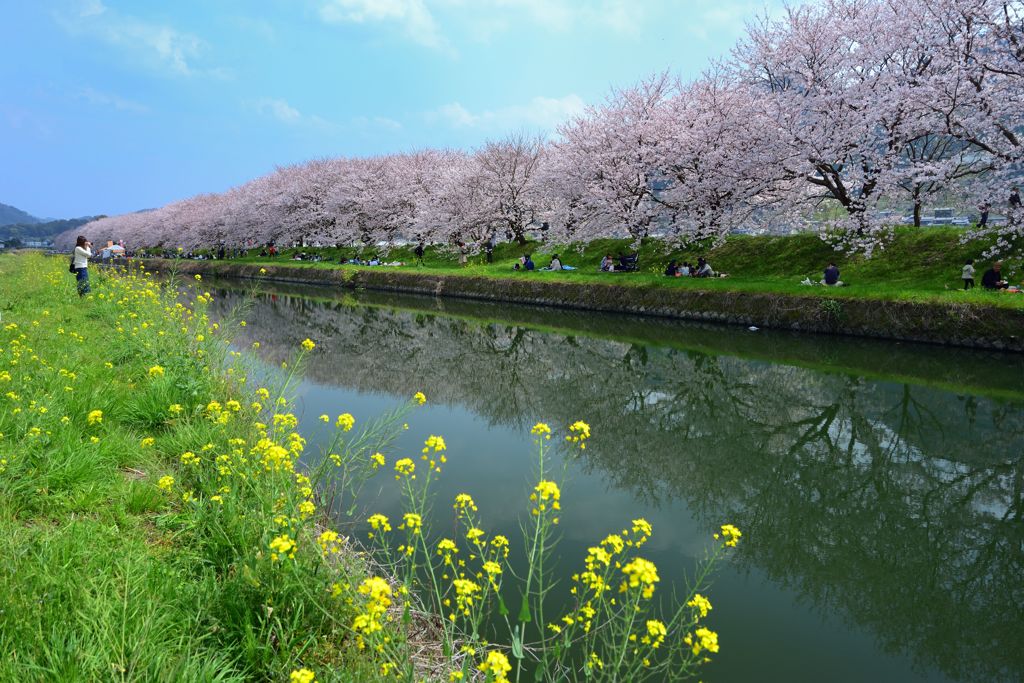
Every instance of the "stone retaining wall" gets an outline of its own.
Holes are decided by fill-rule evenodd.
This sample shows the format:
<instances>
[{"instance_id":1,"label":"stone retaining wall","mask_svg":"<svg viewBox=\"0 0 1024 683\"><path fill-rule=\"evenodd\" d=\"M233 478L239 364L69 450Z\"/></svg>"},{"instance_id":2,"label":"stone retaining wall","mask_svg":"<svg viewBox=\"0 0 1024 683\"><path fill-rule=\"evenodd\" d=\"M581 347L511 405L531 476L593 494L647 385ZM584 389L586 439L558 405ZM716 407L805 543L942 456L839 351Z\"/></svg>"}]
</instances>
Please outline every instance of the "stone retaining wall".
<instances>
[{"instance_id":1,"label":"stone retaining wall","mask_svg":"<svg viewBox=\"0 0 1024 683\"><path fill-rule=\"evenodd\" d=\"M454 297L709 321L770 328L862 336L1017 351L1024 351L1024 310L953 303L926 303L747 292L617 284L611 275L608 283L541 280L525 274L512 278L490 278L393 269L322 268L282 265L260 265L213 261L167 261L155 259L146 261L150 269L240 278L263 278L276 281Z\"/></svg>"}]
</instances>

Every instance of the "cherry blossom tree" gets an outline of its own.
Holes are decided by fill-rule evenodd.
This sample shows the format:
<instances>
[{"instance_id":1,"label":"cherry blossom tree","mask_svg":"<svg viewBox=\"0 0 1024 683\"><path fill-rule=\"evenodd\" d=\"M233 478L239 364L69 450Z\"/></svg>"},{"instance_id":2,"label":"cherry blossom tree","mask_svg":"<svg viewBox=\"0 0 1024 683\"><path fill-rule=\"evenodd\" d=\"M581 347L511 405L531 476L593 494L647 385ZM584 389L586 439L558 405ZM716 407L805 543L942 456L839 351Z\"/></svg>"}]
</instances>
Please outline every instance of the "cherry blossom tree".
<instances>
[{"instance_id":1,"label":"cherry blossom tree","mask_svg":"<svg viewBox=\"0 0 1024 683\"><path fill-rule=\"evenodd\" d=\"M661 74L632 87L615 91L602 106L589 108L585 114L562 126L558 131L561 139L554 144L554 153L561 157L559 163L565 182L578 186L582 191L573 207L581 216L586 229L582 234L588 238L615 235L623 232L637 241L648 235L665 211L665 206L655 199L657 184L664 179L664 169L658 165L658 112L670 94L673 83L667 74Z\"/></svg>"},{"instance_id":2,"label":"cherry blossom tree","mask_svg":"<svg viewBox=\"0 0 1024 683\"><path fill-rule=\"evenodd\" d=\"M536 226L548 223L547 238L568 242L627 236L637 241L651 235L682 242L722 239L730 230L764 224L814 227L836 247L869 254L887 244L896 211L908 206L919 226L924 205L935 197L955 196L971 205L1007 206L1010 187L1020 182L1024 168L1024 2L1005 0L823 0L753 22L728 59L689 83L662 73L612 92L606 100L560 127L552 142L520 133L488 142L474 151L430 150L365 158L325 158L285 167L219 194L200 194L151 211L99 219L80 230L98 242L124 238L135 245L195 248L301 242L380 247L411 239L475 248L498 235L524 243ZM1016 213L1007 222L964 234L989 238L995 253L1024 243L1024 217Z\"/></svg>"}]
</instances>

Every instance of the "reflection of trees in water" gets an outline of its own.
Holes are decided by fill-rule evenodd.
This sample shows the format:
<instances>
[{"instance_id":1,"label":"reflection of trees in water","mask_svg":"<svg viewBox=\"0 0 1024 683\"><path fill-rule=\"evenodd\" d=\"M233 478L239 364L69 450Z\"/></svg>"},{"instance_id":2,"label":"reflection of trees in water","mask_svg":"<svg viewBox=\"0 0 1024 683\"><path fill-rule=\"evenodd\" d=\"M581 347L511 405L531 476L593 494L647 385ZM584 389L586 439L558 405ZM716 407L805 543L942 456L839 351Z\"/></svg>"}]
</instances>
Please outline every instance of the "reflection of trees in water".
<instances>
[{"instance_id":1,"label":"reflection of trees in water","mask_svg":"<svg viewBox=\"0 0 1024 683\"><path fill-rule=\"evenodd\" d=\"M403 396L422 388L433 402L464 405L495 423L525 427L538 419L562 424L585 418L595 430L583 464L650 501L682 496L705 520L731 519L749 533L743 557L781 583L796 588L822 608L840 608L857 623L870 625L888 650L914 652L921 664L935 664L948 674L963 680L1024 679L1024 417L1020 406L794 367L579 336L558 335L503 324L483 324L429 314L321 303L282 295L259 303L247 316L251 324L244 329L273 361L281 361L305 335L316 336L320 347L308 374L316 381ZM219 305L229 304L234 296L224 293Z\"/></svg>"}]
</instances>

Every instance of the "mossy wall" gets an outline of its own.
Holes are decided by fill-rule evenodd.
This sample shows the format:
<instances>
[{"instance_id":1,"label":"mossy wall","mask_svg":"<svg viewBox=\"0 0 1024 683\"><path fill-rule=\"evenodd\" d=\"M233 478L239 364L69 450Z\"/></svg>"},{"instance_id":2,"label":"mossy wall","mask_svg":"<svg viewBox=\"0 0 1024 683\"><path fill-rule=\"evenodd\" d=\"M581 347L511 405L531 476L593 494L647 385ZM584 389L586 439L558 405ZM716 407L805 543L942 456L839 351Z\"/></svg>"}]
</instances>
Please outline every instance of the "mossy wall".
<instances>
[{"instance_id":1,"label":"mossy wall","mask_svg":"<svg viewBox=\"0 0 1024 683\"><path fill-rule=\"evenodd\" d=\"M150 269L242 278L262 278L277 281L488 300L718 322L772 328L862 336L1017 351L1024 351L1024 314L1019 310L970 304L823 298L782 294L668 289L663 287L565 282L524 278L497 278L433 274L393 269L324 269L211 261L167 261L149 260Z\"/></svg>"}]
</instances>

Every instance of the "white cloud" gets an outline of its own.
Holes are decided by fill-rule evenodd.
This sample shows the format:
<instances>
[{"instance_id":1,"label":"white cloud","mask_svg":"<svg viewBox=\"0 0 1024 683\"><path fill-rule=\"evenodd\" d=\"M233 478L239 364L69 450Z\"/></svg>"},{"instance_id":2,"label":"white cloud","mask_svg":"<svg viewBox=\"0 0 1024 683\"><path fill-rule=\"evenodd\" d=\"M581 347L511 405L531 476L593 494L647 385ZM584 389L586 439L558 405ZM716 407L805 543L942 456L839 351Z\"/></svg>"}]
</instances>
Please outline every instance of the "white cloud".
<instances>
[{"instance_id":1,"label":"white cloud","mask_svg":"<svg viewBox=\"0 0 1024 683\"><path fill-rule=\"evenodd\" d=\"M151 22L110 9L99 0L78 0L69 11L54 11L53 16L57 23L72 35L89 37L122 49L136 56L139 61L152 68L180 76L207 75L223 77L227 72L223 69L201 69L195 64L204 48L204 43L195 35L179 31L172 26Z\"/></svg>"},{"instance_id":2,"label":"white cloud","mask_svg":"<svg viewBox=\"0 0 1024 683\"><path fill-rule=\"evenodd\" d=\"M359 116L352 119L351 124L355 127L363 129L372 128L381 129L387 131L396 131L402 129L402 123L388 117L376 116L371 117Z\"/></svg>"},{"instance_id":3,"label":"white cloud","mask_svg":"<svg viewBox=\"0 0 1024 683\"><path fill-rule=\"evenodd\" d=\"M353 130L366 131L372 129L392 132L402 129L402 124L396 120L381 116L357 116L346 122L338 122L326 119L318 115L304 113L283 99L265 97L252 100L247 100L242 103L245 108L264 116L270 117L293 128L311 130L315 131L319 134L339 134Z\"/></svg>"},{"instance_id":4,"label":"white cloud","mask_svg":"<svg viewBox=\"0 0 1024 683\"><path fill-rule=\"evenodd\" d=\"M713 0L700 3L698 21L687 23L687 31L701 40L710 40L731 42L742 33L749 19L767 14L771 16L777 15L782 6L768 0L757 1L745 0Z\"/></svg>"},{"instance_id":5,"label":"white cloud","mask_svg":"<svg viewBox=\"0 0 1024 683\"><path fill-rule=\"evenodd\" d=\"M522 127L552 131L560 124L582 113L586 106L582 98L575 94L570 94L560 98L534 97L527 103L486 110L474 113L458 102L449 103L425 114L426 121L434 123L444 123L454 128L472 128L510 130Z\"/></svg>"},{"instance_id":6,"label":"white cloud","mask_svg":"<svg viewBox=\"0 0 1024 683\"><path fill-rule=\"evenodd\" d=\"M436 48L446 48L446 43L442 37L435 19L423 0L326 0L319 6L319 14L322 20L328 23L354 23L359 24L376 23L393 24L401 28L408 38L427 47Z\"/></svg>"},{"instance_id":7,"label":"white cloud","mask_svg":"<svg viewBox=\"0 0 1024 683\"><path fill-rule=\"evenodd\" d=\"M644 4L635 0L332 0L316 0L320 18L328 24L376 24L395 27L411 40L422 45L456 54L441 24L453 24L471 39L487 41L491 35L510 30L520 18L544 30L561 33L578 30L583 26L603 26L621 33L637 34L647 15Z\"/></svg>"},{"instance_id":8,"label":"white cloud","mask_svg":"<svg viewBox=\"0 0 1024 683\"><path fill-rule=\"evenodd\" d=\"M124 111L136 113L145 113L151 110L146 105L121 97L115 94L105 93L96 90L90 87L82 87L78 93L78 97L94 105L112 108L120 111Z\"/></svg>"},{"instance_id":9,"label":"white cloud","mask_svg":"<svg viewBox=\"0 0 1024 683\"><path fill-rule=\"evenodd\" d=\"M294 124L299 122L303 119L303 115L295 108L290 105L283 99L271 98L261 98L247 103L252 109L261 114L268 115L276 119L285 123Z\"/></svg>"}]
</instances>

